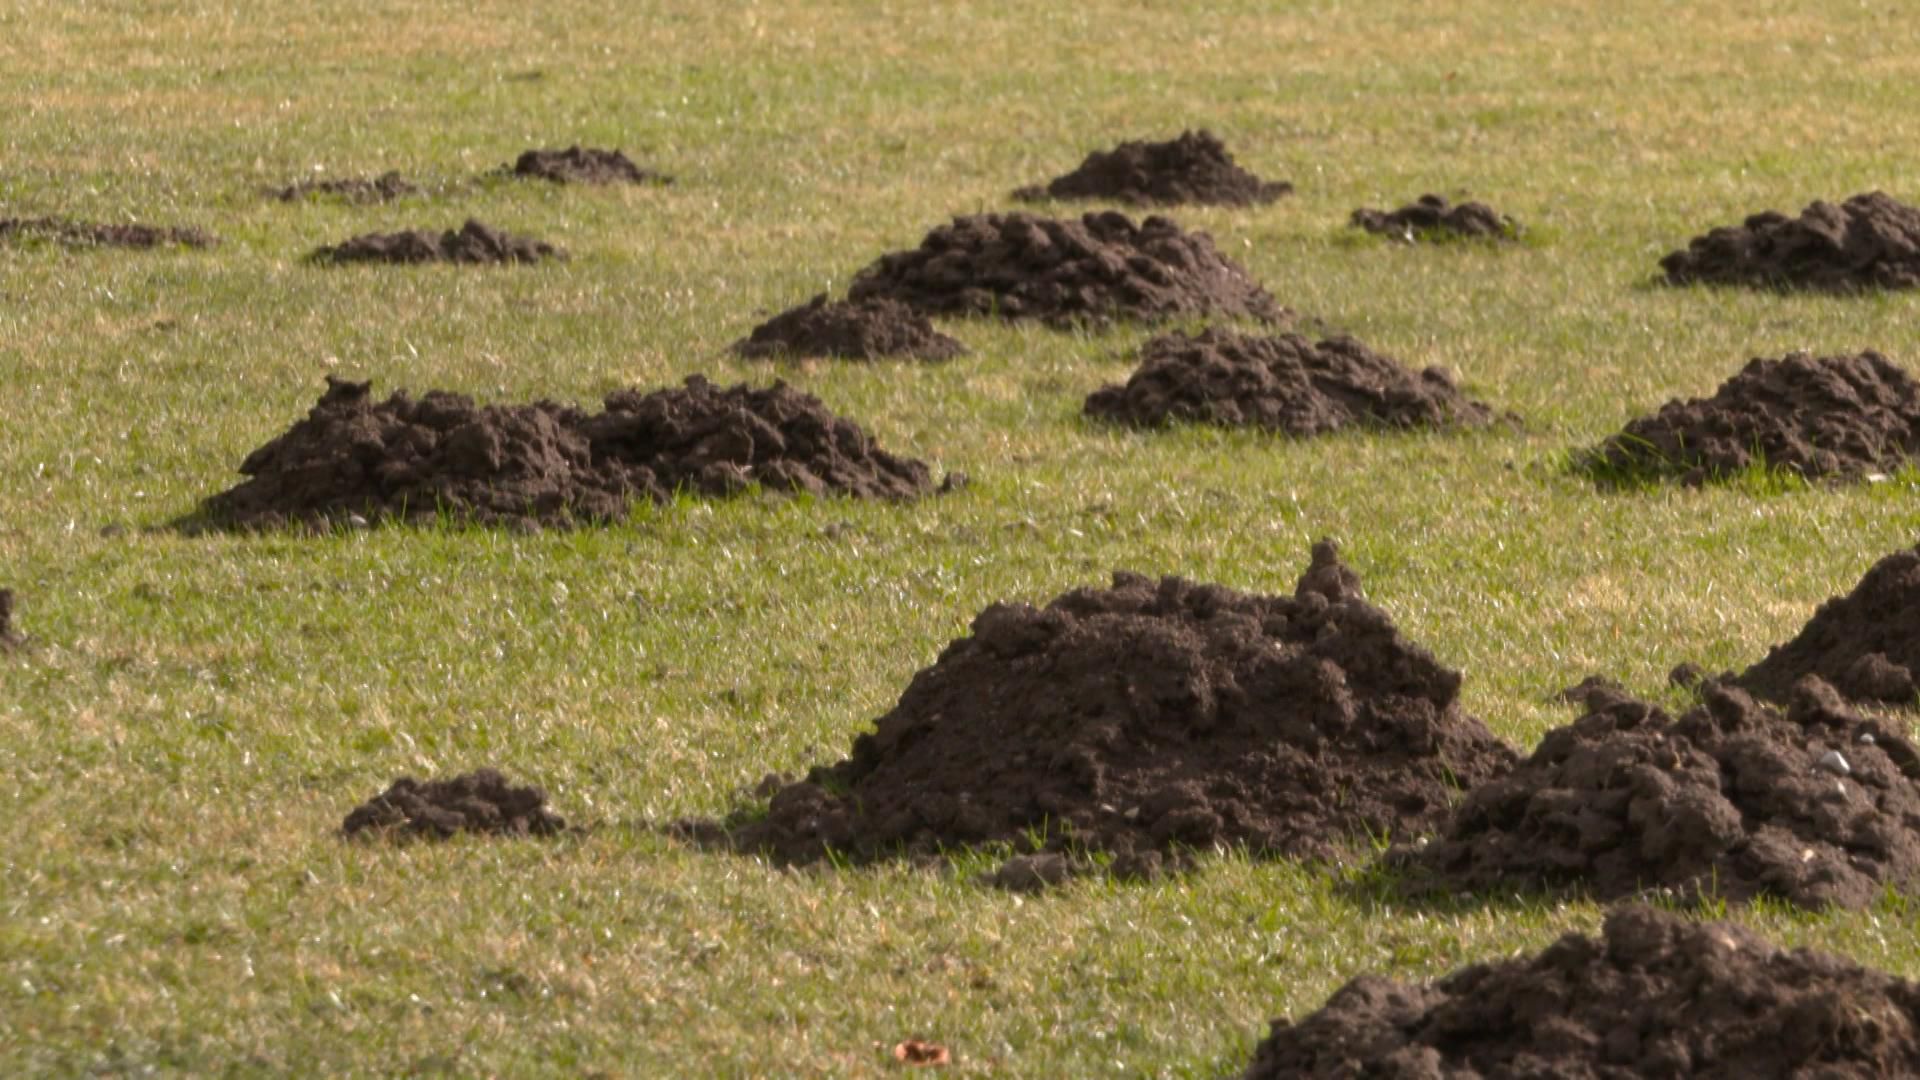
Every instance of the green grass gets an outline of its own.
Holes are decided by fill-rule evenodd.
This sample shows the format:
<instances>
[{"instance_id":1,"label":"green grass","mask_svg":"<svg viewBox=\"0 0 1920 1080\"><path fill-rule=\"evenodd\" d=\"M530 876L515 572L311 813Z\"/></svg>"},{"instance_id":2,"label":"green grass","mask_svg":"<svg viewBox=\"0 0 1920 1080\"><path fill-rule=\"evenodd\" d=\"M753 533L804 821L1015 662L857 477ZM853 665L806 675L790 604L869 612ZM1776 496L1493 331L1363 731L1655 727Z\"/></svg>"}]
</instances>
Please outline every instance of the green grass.
<instances>
[{"instance_id":1,"label":"green grass","mask_svg":"<svg viewBox=\"0 0 1920 1080\"><path fill-rule=\"evenodd\" d=\"M37 647L0 663L0 1073L883 1074L900 1038L945 1041L963 1073L1222 1075L1242 1064L1269 1016L1302 1014L1364 970L1420 979L1598 925L1594 904L1488 899L1440 909L1386 908L1322 870L1228 858L1148 887L1087 882L1024 899L909 867L791 873L663 840L655 822L729 810L763 773L831 761L988 602L1044 599L1122 568L1288 590L1316 536L1337 536L1377 604L1466 677L1467 706L1521 745L1566 716L1542 698L1593 670L1658 696L1674 662L1744 666L1920 527L1920 476L1849 489L1758 483L1597 493L1565 461L1669 396L1706 393L1753 355L1877 348L1914 363L1920 299L1648 288L1658 257L1708 226L1877 187L1915 199L1920 27L1890 5L1599 2L1573 5L1204 4L588 4L15 4L0 9L0 212L203 225L226 239L211 253L0 249L0 576ZM1523 432L1288 441L1211 431L1127 434L1080 421L1080 398L1126 372L1140 329L1090 336L954 323L976 354L953 364L750 366L721 351L767 313L803 300L956 213L993 208L1112 142L1207 125L1253 170L1300 188L1268 209L1182 211L1291 305L1414 365L1447 364L1474 394L1527 418ZM971 490L909 507L753 499L642 510L628 526L563 535L393 528L318 538L186 536L160 528L233 480L241 457L305 413L328 372L497 400L581 400L696 373L795 381L897 448L975 477ZM542 785L588 833L553 843L343 844L329 831L390 778L494 763ZM571 247L568 265L514 270L312 268L304 252L368 228L458 225L467 215ZM1351 243L1346 215L1432 190L1484 198L1547 242L1434 248ZM1920 975L1906 898L1857 914L1734 909L1773 936ZM617 145L678 183L604 192L472 180L532 145ZM434 193L378 208L267 203L257 193L323 167L329 176L399 169Z\"/></svg>"}]
</instances>

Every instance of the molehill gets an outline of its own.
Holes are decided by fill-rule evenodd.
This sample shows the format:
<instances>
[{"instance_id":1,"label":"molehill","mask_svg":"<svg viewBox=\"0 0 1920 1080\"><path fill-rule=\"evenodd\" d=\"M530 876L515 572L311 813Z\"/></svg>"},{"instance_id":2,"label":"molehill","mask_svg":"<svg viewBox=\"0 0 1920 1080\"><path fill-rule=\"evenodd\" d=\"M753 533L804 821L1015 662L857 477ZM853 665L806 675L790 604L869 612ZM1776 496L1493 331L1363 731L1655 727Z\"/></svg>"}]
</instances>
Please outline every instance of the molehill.
<instances>
[{"instance_id":1,"label":"molehill","mask_svg":"<svg viewBox=\"0 0 1920 1080\"><path fill-rule=\"evenodd\" d=\"M521 154L508 171L515 176L566 184L573 183L599 185L620 183L639 184L667 184L673 182L671 177L639 166L620 151L581 147L576 145L563 150L530 149Z\"/></svg>"},{"instance_id":2,"label":"molehill","mask_svg":"<svg viewBox=\"0 0 1920 1080\"><path fill-rule=\"evenodd\" d=\"M1091 152L1080 167L1041 186L1024 187L1014 192L1014 198L1029 201L1052 199L1094 199L1141 206L1204 205L1246 206L1270 203L1293 191L1293 185L1285 181L1268 182L1239 166L1218 138L1206 130L1184 132L1175 139L1163 142L1125 141L1111 150Z\"/></svg>"},{"instance_id":3,"label":"molehill","mask_svg":"<svg viewBox=\"0 0 1920 1080\"><path fill-rule=\"evenodd\" d=\"M105 247L149 249L165 245L205 248L217 245L218 239L204 230L188 227L163 227L140 224L111 224L84 222L56 217L0 219L0 243L46 240L71 247Z\"/></svg>"},{"instance_id":4,"label":"molehill","mask_svg":"<svg viewBox=\"0 0 1920 1080\"><path fill-rule=\"evenodd\" d=\"M754 328L750 336L731 345L732 351L741 357L823 356L857 360L872 360L890 357L907 357L927 361L942 361L966 355L964 344L937 331L925 315L902 303L878 297L861 301L831 301L822 293L807 303L788 310Z\"/></svg>"},{"instance_id":5,"label":"molehill","mask_svg":"<svg viewBox=\"0 0 1920 1080\"><path fill-rule=\"evenodd\" d=\"M338 264L361 262L413 263L446 262L465 264L531 263L567 259L567 252L541 240L497 230L470 218L460 229L435 233L430 230L413 230L382 234L372 233L356 236L341 243L317 248L310 257L317 263Z\"/></svg>"},{"instance_id":6,"label":"molehill","mask_svg":"<svg viewBox=\"0 0 1920 1080\"><path fill-rule=\"evenodd\" d=\"M1660 263L1669 284L1703 283L1823 291L1852 291L1877 288L1898 289L1920 285L1920 210L1877 191L1853 196L1838 206L1822 201L1812 202L1797 219L1771 210L1748 217L1742 225L1716 228L1689 241L1689 248L1666 255Z\"/></svg>"},{"instance_id":7,"label":"molehill","mask_svg":"<svg viewBox=\"0 0 1920 1080\"><path fill-rule=\"evenodd\" d=\"M394 780L387 790L354 809L343 822L341 833L349 838L363 833L396 838L422 837L444 839L462 832L510 835L554 835L565 829L565 821L546 808L546 794L538 787L512 785L501 773L488 767L449 778L422 782L404 776Z\"/></svg>"},{"instance_id":8,"label":"molehill","mask_svg":"<svg viewBox=\"0 0 1920 1080\"><path fill-rule=\"evenodd\" d=\"M1466 239L1509 240L1518 236L1518 229L1513 220L1483 203L1472 201L1454 205L1440 195L1424 194L1414 202L1391 212L1368 208L1356 209L1351 216L1351 223L1367 232L1388 237L1408 243Z\"/></svg>"},{"instance_id":9,"label":"molehill","mask_svg":"<svg viewBox=\"0 0 1920 1080\"><path fill-rule=\"evenodd\" d=\"M1853 701L1913 706L1920 677L1920 546L1888 554L1872 566L1849 594L1827 600L1794 639L1772 648L1766 658L1746 670L1734 681L1758 695L1778 700L1786 698L1794 685L1806 675L1818 675Z\"/></svg>"}]
</instances>

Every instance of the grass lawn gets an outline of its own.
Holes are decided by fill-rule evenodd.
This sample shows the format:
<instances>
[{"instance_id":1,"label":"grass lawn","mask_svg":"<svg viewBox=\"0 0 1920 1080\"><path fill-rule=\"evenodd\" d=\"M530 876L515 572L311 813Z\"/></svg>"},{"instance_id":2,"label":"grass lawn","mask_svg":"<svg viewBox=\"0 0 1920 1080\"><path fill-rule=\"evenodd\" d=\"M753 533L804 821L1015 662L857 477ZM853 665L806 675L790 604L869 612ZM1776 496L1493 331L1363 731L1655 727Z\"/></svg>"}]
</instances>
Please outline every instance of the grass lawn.
<instances>
[{"instance_id":1,"label":"grass lawn","mask_svg":"<svg viewBox=\"0 0 1920 1080\"><path fill-rule=\"evenodd\" d=\"M1649 286L1659 256L1709 226L1873 188L1920 198L1920 25L1889 3L1456 3L882 3L93 3L11 0L0 14L0 213L204 225L225 239L208 253L0 248L0 574L37 646L0 667L0 1074L882 1074L901 1038L946 1042L965 1074L1218 1076L1241 1067L1271 1016L1305 1013L1359 972L1422 978L1598 927L1597 905L1489 898L1424 910L1373 903L1329 869L1227 857L1147 887L1088 882L1020 899L925 869L787 872L663 839L656 822L728 810L760 775L835 760L982 606L1104 582L1114 568L1289 591L1314 538L1330 535L1408 635L1466 673L1467 708L1522 747L1571 715L1544 696L1594 670L1666 702L1671 665L1746 666L1920 526L1915 476L1849 489L1594 492L1565 458L1673 395L1705 394L1752 356L1873 349L1920 361L1920 296L1799 297ZM1290 441L1206 431L1122 435L1081 421L1083 395L1126 374L1141 328L1088 335L949 321L975 355L944 366L741 363L722 350L767 314L830 288L954 214L991 209L1122 138L1165 136L1206 125L1252 170L1299 186L1271 208L1181 211L1288 304L1413 365L1446 364L1475 395L1526 417L1523 431ZM328 373L507 400L579 400L693 374L794 381L898 449L975 478L966 492L905 507L759 497L641 509L627 525L559 534L390 528L329 537L182 535L164 526L234 480L241 457L306 413ZM389 779L491 764L547 788L558 811L592 830L551 843L343 844L332 830ZM303 252L371 228L456 227L469 216L569 246L572 262L538 268L313 268ZM1480 196L1535 230L1527 245L1409 249L1351 237L1346 214L1435 191ZM1920 976L1912 912L1894 897L1864 913L1733 912L1773 936ZM475 179L528 146L611 145L679 179L670 187L601 190ZM262 187L392 168L431 187L429 196L371 208L264 201Z\"/></svg>"}]
</instances>

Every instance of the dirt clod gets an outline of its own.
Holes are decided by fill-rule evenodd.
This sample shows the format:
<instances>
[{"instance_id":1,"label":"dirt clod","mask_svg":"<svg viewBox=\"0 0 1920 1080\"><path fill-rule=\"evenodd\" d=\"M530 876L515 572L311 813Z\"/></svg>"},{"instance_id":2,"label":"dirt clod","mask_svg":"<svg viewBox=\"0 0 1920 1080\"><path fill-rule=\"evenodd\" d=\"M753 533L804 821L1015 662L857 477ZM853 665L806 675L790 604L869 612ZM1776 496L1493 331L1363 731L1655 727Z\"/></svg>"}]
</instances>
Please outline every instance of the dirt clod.
<instances>
[{"instance_id":1,"label":"dirt clod","mask_svg":"<svg viewBox=\"0 0 1920 1080\"><path fill-rule=\"evenodd\" d=\"M1444 196L1424 194L1414 202L1391 212L1368 208L1356 209L1351 216L1351 223L1367 232L1410 243L1466 239L1509 240L1518 236L1518 229L1513 220L1483 203L1472 201L1453 205Z\"/></svg>"},{"instance_id":2,"label":"dirt clod","mask_svg":"<svg viewBox=\"0 0 1920 1080\"><path fill-rule=\"evenodd\" d=\"M965 215L930 232L917 249L887 254L856 274L848 292L851 300L891 298L927 313L1041 320L1053 325L1096 324L1119 319L1150 321L1208 315L1281 322L1290 314L1239 266L1220 254L1207 234L1185 231L1166 217L1149 217L1137 225L1124 214L1108 211L1066 221L1024 213Z\"/></svg>"},{"instance_id":3,"label":"dirt clod","mask_svg":"<svg viewBox=\"0 0 1920 1080\"><path fill-rule=\"evenodd\" d=\"M79 248L106 247L149 249L167 245L203 248L217 245L218 240L211 234L199 228L81 222L57 217L35 218L0 218L0 243L16 243L42 240Z\"/></svg>"},{"instance_id":4,"label":"dirt clod","mask_svg":"<svg viewBox=\"0 0 1920 1080\"><path fill-rule=\"evenodd\" d=\"M412 230L385 234L371 233L357 236L336 245L323 246L312 252L314 262L335 264L359 262L415 263L444 262L467 264L514 263L534 263L551 259L566 260L567 252L543 241L494 229L471 218L460 229L436 233L430 230Z\"/></svg>"},{"instance_id":5,"label":"dirt clod","mask_svg":"<svg viewBox=\"0 0 1920 1080\"><path fill-rule=\"evenodd\" d=\"M1796 637L1771 649L1765 658L1736 677L1736 683L1763 697L1783 700L1802 677L1817 674L1853 701L1913 706L1920 686L1920 547L1893 552L1874 564L1850 593L1824 602Z\"/></svg>"},{"instance_id":6,"label":"dirt clod","mask_svg":"<svg viewBox=\"0 0 1920 1080\"><path fill-rule=\"evenodd\" d=\"M524 178L544 179L552 182L602 185L619 183L642 184L667 184L673 182L671 177L639 166L620 151L590 148L575 145L564 150L531 149L521 154L510 169L512 174Z\"/></svg>"},{"instance_id":7,"label":"dirt clod","mask_svg":"<svg viewBox=\"0 0 1920 1080\"><path fill-rule=\"evenodd\" d=\"M445 779L422 782L404 776L393 781L386 791L353 810L343 822L342 833L349 837L364 833L400 837L421 836L442 840L462 832L516 835L553 835L565 829L564 820L546 809L546 794L537 787L511 785L501 773L489 767Z\"/></svg>"},{"instance_id":8,"label":"dirt clod","mask_svg":"<svg viewBox=\"0 0 1920 1080\"><path fill-rule=\"evenodd\" d=\"M477 406L466 396L434 390L415 400L402 391L376 404L367 384L328 378L328 389L306 419L249 455L239 469L250 479L203 502L197 521L234 528L273 528L294 522L323 528L347 524L356 513L371 522L399 518L428 524L443 514L460 521L534 527L623 519L632 500L670 501L678 490L712 496L732 495L755 483L774 491L904 500L934 490L927 465L882 451L856 423L830 413L818 399L777 382L770 388L718 387L696 374L679 388L611 393L597 415L553 403Z\"/></svg>"},{"instance_id":9,"label":"dirt clod","mask_svg":"<svg viewBox=\"0 0 1920 1080\"><path fill-rule=\"evenodd\" d=\"M1126 141L1111 150L1091 152L1080 167L1045 184L1016 190L1014 197L1029 201L1052 199L1097 199L1141 206L1202 205L1245 206L1270 203L1294 190L1291 182L1267 182L1239 166L1219 139L1206 130L1185 132L1175 139L1162 142Z\"/></svg>"},{"instance_id":10,"label":"dirt clod","mask_svg":"<svg viewBox=\"0 0 1920 1080\"><path fill-rule=\"evenodd\" d=\"M1445 370L1433 366L1417 373L1345 336L1315 343L1302 335L1254 336L1210 328L1197 335L1174 333L1152 339L1141 348L1141 364L1124 385L1104 386L1086 399L1083 411L1089 416L1135 427L1158 426L1177 421L1262 428L1295 436L1311 436L1355 426L1386 428L1444 428L1484 426L1494 420L1493 410L1461 393Z\"/></svg>"},{"instance_id":11,"label":"dirt clod","mask_svg":"<svg viewBox=\"0 0 1920 1080\"><path fill-rule=\"evenodd\" d=\"M290 202L319 197L339 198L352 203L372 203L392 201L404 197L422 194L422 188L407 180L398 171L390 171L376 177L368 178L361 177L302 181L283 188L270 190L269 195L279 201Z\"/></svg>"},{"instance_id":12,"label":"dirt clod","mask_svg":"<svg viewBox=\"0 0 1920 1080\"><path fill-rule=\"evenodd\" d=\"M1666 255L1660 263L1669 284L1703 283L1823 291L1852 291L1877 288L1896 289L1920 286L1920 210L1877 191L1853 196L1838 206L1824 201L1812 202L1797 219L1771 210L1748 217L1742 225L1716 228L1689 241L1689 248Z\"/></svg>"},{"instance_id":13,"label":"dirt clod","mask_svg":"<svg viewBox=\"0 0 1920 1080\"><path fill-rule=\"evenodd\" d=\"M1628 696L1624 687L1615 680L1601 674L1590 674L1578 683L1564 688L1548 698L1550 703L1571 704L1588 711L1601 707L1608 703Z\"/></svg>"},{"instance_id":14,"label":"dirt clod","mask_svg":"<svg viewBox=\"0 0 1920 1080\"><path fill-rule=\"evenodd\" d=\"M900 356L929 361L942 361L966 355L964 344L937 331L925 315L902 303L880 297L861 301L831 301L822 293L803 305L787 310L755 328L749 337L736 342L731 348L739 356L751 358L790 356L824 356L863 360Z\"/></svg>"},{"instance_id":15,"label":"dirt clod","mask_svg":"<svg viewBox=\"0 0 1920 1080\"><path fill-rule=\"evenodd\" d=\"M1406 1078L1559 1077L1610 1080L1650 1078L1865 1078L1920 1074L1920 986L1821 951L1777 949L1751 930L1731 922L1696 923L1646 906L1628 906L1608 914L1599 940L1571 932L1537 955L1470 965L1431 983L1413 984L1362 974L1334 994L1321 1009L1298 1021L1276 1020L1243 1076L1248 1080L1328 1080L1352 1077Z\"/></svg>"}]
</instances>

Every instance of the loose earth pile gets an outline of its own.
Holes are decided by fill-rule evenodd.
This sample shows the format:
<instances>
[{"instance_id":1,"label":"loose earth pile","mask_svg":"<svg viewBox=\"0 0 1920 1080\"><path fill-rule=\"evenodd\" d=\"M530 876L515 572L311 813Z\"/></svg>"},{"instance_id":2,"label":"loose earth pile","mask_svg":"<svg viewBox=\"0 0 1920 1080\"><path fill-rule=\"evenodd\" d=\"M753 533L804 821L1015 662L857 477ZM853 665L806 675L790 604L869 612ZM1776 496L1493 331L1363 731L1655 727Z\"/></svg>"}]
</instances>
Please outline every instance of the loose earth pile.
<instances>
[{"instance_id":1,"label":"loose earth pile","mask_svg":"<svg viewBox=\"0 0 1920 1080\"><path fill-rule=\"evenodd\" d=\"M1637 419L1582 458L1581 465L1602 482L1675 476L1692 486L1759 466L1809 477L1854 478L1897 470L1920 453L1920 383L1879 353L1870 351L1858 355L1815 358L1800 352L1777 360L1755 359L1708 398L1668 402L1654 415Z\"/></svg>"},{"instance_id":2,"label":"loose earth pile","mask_svg":"<svg viewBox=\"0 0 1920 1080\"><path fill-rule=\"evenodd\" d=\"M1118 212L1090 213L1075 221L1018 213L961 216L928 234L918 249L887 254L858 273L849 290L850 300L893 299L930 314L998 316L1009 320L1036 319L1060 326L1131 318L1146 321L1208 315L1282 321L1290 314L1240 267L1220 254L1206 233L1188 233L1166 218L1149 216L1139 225Z\"/></svg>"},{"instance_id":3,"label":"loose earth pile","mask_svg":"<svg viewBox=\"0 0 1920 1080\"><path fill-rule=\"evenodd\" d=\"M422 836L441 840L462 832L516 835L553 835L565 829L565 821L545 808L546 794L538 787L512 785L496 770L485 768L446 779L420 782L408 777L397 778L386 791L353 810L343 822L342 833L348 837L364 832L397 837Z\"/></svg>"},{"instance_id":4,"label":"loose earth pile","mask_svg":"<svg viewBox=\"0 0 1920 1080\"><path fill-rule=\"evenodd\" d=\"M1440 195L1424 194L1415 202L1390 212L1368 208L1356 209L1351 216L1351 223L1370 233L1391 237L1408 243L1469 238L1502 240L1517 237L1518 229L1514 222L1485 204L1472 201L1454 205Z\"/></svg>"},{"instance_id":5,"label":"loose earth pile","mask_svg":"<svg viewBox=\"0 0 1920 1080\"><path fill-rule=\"evenodd\" d=\"M1663 887L1683 895L1746 900L1764 893L1804 907L1867 905L1889 885L1909 886L1920 876L1920 756L1902 734L1850 711L1833 688L1811 677L1796 685L1785 716L1732 686L1707 684L1702 704L1675 720L1655 706L1603 690L1587 696L1588 714L1549 733L1531 756L1503 777L1471 789L1438 838L1423 846L1402 845L1389 853L1388 862L1406 869L1408 889L1466 891L1576 887L1603 901Z\"/></svg>"},{"instance_id":6,"label":"loose earth pile","mask_svg":"<svg viewBox=\"0 0 1920 1080\"><path fill-rule=\"evenodd\" d=\"M11 589L0 588L0 654L19 648L24 642L24 636L13 626L14 595Z\"/></svg>"},{"instance_id":7,"label":"loose earth pile","mask_svg":"<svg viewBox=\"0 0 1920 1080\"><path fill-rule=\"evenodd\" d=\"M739 356L750 358L781 356L826 356L863 360L900 356L939 362L965 355L964 344L935 330L926 316L904 304L883 298L832 302L822 293L806 304L785 311L755 328L749 337L736 342L731 348Z\"/></svg>"},{"instance_id":8,"label":"loose earth pile","mask_svg":"<svg viewBox=\"0 0 1920 1080\"><path fill-rule=\"evenodd\" d=\"M1294 190L1291 182L1268 182L1238 166L1219 138L1204 130L1183 132L1177 139L1163 142L1128 141L1109 151L1091 153L1079 168L1042 186L1025 187L1014 192L1016 198L1031 201L1050 199L1094 199L1140 205L1217 205L1244 206L1270 203Z\"/></svg>"},{"instance_id":9,"label":"loose earth pile","mask_svg":"<svg viewBox=\"0 0 1920 1080\"><path fill-rule=\"evenodd\" d=\"M1154 427L1177 421L1262 428L1295 436L1309 436L1356 426L1383 428L1444 428L1486 426L1494 418L1491 408L1462 394L1445 371L1434 366L1417 373L1345 336L1315 343L1300 335L1256 336L1210 328L1197 336L1175 333L1152 339L1141 348L1141 364L1124 385L1103 386L1085 400L1086 415L1136 427Z\"/></svg>"},{"instance_id":10,"label":"loose earth pile","mask_svg":"<svg viewBox=\"0 0 1920 1080\"><path fill-rule=\"evenodd\" d=\"M1183 580L1116 574L1111 588L1073 590L1044 607L994 604L912 682L896 706L854 742L851 757L774 791L766 816L736 826L731 843L793 863L821 859L830 849L858 862L997 841L1025 850L1113 853L1116 874L1145 876L1193 848L1244 845L1255 854L1333 858L1356 836L1409 836L1441 821L1457 784L1482 784L1509 768L1515 756L1457 703L1461 676L1400 636L1387 615L1364 599L1354 574L1323 541L1292 597L1251 595ZM1064 862L1020 864L1042 885Z\"/></svg>"},{"instance_id":11,"label":"loose earth pile","mask_svg":"<svg viewBox=\"0 0 1920 1080\"><path fill-rule=\"evenodd\" d=\"M390 201L403 197L421 194L422 188L407 180L396 171L390 171L373 178L349 178L303 181L268 193L275 199L290 202L315 197L336 197L357 203L370 203Z\"/></svg>"},{"instance_id":12,"label":"loose earth pile","mask_svg":"<svg viewBox=\"0 0 1920 1080\"><path fill-rule=\"evenodd\" d=\"M1277 1019L1244 1075L1247 1080L1322 1080L1363 1076L1384 1078L1573 1077L1595 1080L1700 1077L1746 1080L1758 1077L1883 1077L1920 1074L1920 986L1821 951L1776 949L1752 931L1732 922L1696 923L1646 906L1631 906L1608 913L1599 941L1573 932L1535 956L1471 965L1430 984L1408 984L1375 975L1359 976L1333 995L1321 1009L1296 1023Z\"/></svg>"},{"instance_id":13,"label":"loose earth pile","mask_svg":"<svg viewBox=\"0 0 1920 1080\"><path fill-rule=\"evenodd\" d=\"M1838 206L1820 200L1809 205L1797 219L1770 210L1747 218L1742 226L1713 228L1706 236L1692 238L1686 250L1673 252L1660 261L1667 281L1674 284L1703 283L1834 291L1849 291L1873 288L1909 288L1920 285L1920 210L1877 191L1851 197Z\"/></svg>"},{"instance_id":14,"label":"loose earth pile","mask_svg":"<svg viewBox=\"0 0 1920 1080\"><path fill-rule=\"evenodd\" d=\"M1770 650L1767 657L1741 674L1735 681L1755 694L1780 701L1803 676L1817 675L1854 701L1914 705L1920 674L1920 547L1891 553L1872 566L1850 594L1826 601L1795 638Z\"/></svg>"},{"instance_id":15,"label":"loose earth pile","mask_svg":"<svg viewBox=\"0 0 1920 1080\"><path fill-rule=\"evenodd\" d=\"M387 518L431 522L441 515L476 523L558 526L623 518L633 500L670 501L678 490L725 496L756 483L773 490L879 498L909 498L933 490L927 465L881 451L857 424L832 414L818 399L777 382L770 389L719 388L694 375L683 386L646 393L626 389L609 395L598 415L544 401L532 404L477 406L466 396L433 390L417 400L400 391L376 405L368 384L334 380L306 419L248 456L239 470L250 479L203 502L198 520L234 528L272 528L295 522L321 527Z\"/></svg>"},{"instance_id":16,"label":"loose earth pile","mask_svg":"<svg viewBox=\"0 0 1920 1080\"><path fill-rule=\"evenodd\" d=\"M186 227L161 227L138 224L109 224L82 222L56 217L31 218L0 218L0 243L42 239L73 247L112 247L146 249L169 245L203 248L217 245L217 239L202 229Z\"/></svg>"},{"instance_id":17,"label":"loose earth pile","mask_svg":"<svg viewBox=\"0 0 1920 1080\"><path fill-rule=\"evenodd\" d=\"M640 167L619 151L581 147L577 145L564 150L529 150L520 155L509 171L519 177L542 179L557 183L606 184L622 183L643 184L663 184L671 182L671 177Z\"/></svg>"},{"instance_id":18,"label":"loose earth pile","mask_svg":"<svg viewBox=\"0 0 1920 1080\"><path fill-rule=\"evenodd\" d=\"M313 261L327 263L373 262L406 263L447 262L468 264L533 263L549 259L566 259L566 252L544 241L496 230L470 218L458 231L413 230L386 234L373 233L356 236L337 245L320 247L312 254Z\"/></svg>"}]
</instances>

